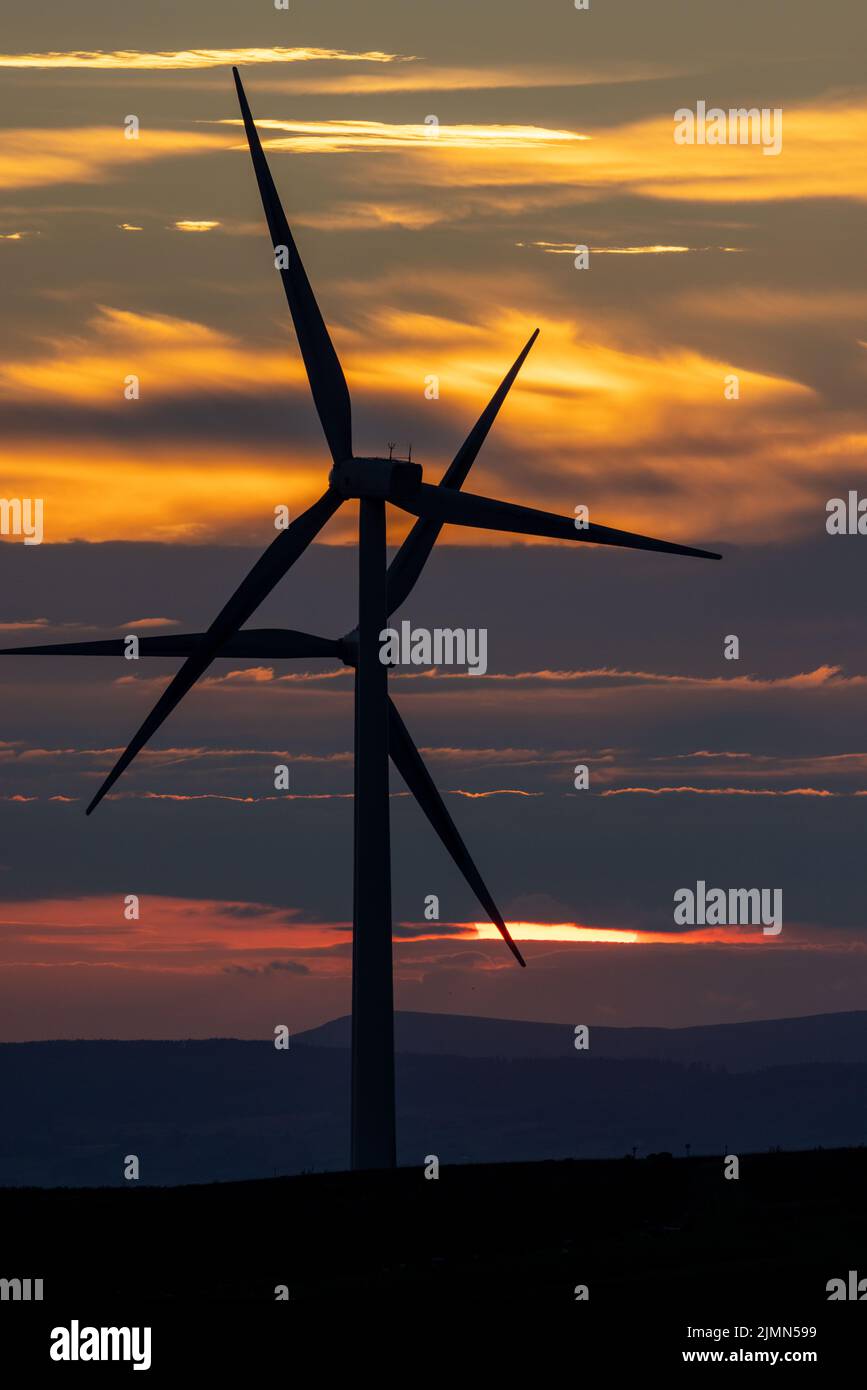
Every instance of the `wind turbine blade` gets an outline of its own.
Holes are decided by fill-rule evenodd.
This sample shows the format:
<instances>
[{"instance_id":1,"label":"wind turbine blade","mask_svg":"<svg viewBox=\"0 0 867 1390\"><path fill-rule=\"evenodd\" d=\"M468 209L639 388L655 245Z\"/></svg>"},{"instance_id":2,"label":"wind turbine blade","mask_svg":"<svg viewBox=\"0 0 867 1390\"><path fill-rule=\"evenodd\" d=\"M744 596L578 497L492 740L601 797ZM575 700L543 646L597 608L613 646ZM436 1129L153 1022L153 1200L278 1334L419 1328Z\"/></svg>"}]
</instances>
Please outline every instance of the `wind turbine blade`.
<instances>
[{"instance_id":1,"label":"wind turbine blade","mask_svg":"<svg viewBox=\"0 0 867 1390\"><path fill-rule=\"evenodd\" d=\"M538 328L532 334L459 450L438 486L454 489L461 488L495 420L504 401L539 334Z\"/></svg>"},{"instance_id":2,"label":"wind turbine blade","mask_svg":"<svg viewBox=\"0 0 867 1390\"><path fill-rule=\"evenodd\" d=\"M329 489L316 503L298 518L273 541L203 636L200 645L190 654L103 783L85 812L90 815L107 792L215 658L304 551L343 500Z\"/></svg>"},{"instance_id":3,"label":"wind turbine blade","mask_svg":"<svg viewBox=\"0 0 867 1390\"><path fill-rule=\"evenodd\" d=\"M441 523L419 519L406 538L389 568L388 579L388 609L390 614L403 603L415 585L441 531ZM468 435L440 482L439 487L457 490L461 488L520 369L539 333L536 329Z\"/></svg>"},{"instance_id":4,"label":"wind turbine blade","mask_svg":"<svg viewBox=\"0 0 867 1390\"><path fill-rule=\"evenodd\" d=\"M352 456L351 402L344 374L298 252L263 151L237 68L232 67L241 111L260 193L275 253L282 247L287 264L280 272L315 404L335 464Z\"/></svg>"},{"instance_id":5,"label":"wind turbine blade","mask_svg":"<svg viewBox=\"0 0 867 1390\"><path fill-rule=\"evenodd\" d=\"M341 645L338 641L291 629L242 630L222 646L215 659L273 659L315 657L342 657ZM91 656L105 656L124 657L127 646L126 637L102 640L0 649L0 655ZM164 635L139 638L138 657L188 657L200 647L206 633Z\"/></svg>"},{"instance_id":6,"label":"wind turbine blade","mask_svg":"<svg viewBox=\"0 0 867 1390\"><path fill-rule=\"evenodd\" d=\"M422 483L415 492L397 494L389 500L411 514L441 524L453 524L482 529L662 552L709 559L721 559L719 554L592 523L579 529L573 519L468 493L457 492Z\"/></svg>"},{"instance_id":7,"label":"wind turbine blade","mask_svg":"<svg viewBox=\"0 0 867 1390\"><path fill-rule=\"evenodd\" d=\"M470 855L394 703L389 698L389 752L399 772L456 865L494 923L520 965L527 965L513 940L497 907Z\"/></svg>"}]
</instances>

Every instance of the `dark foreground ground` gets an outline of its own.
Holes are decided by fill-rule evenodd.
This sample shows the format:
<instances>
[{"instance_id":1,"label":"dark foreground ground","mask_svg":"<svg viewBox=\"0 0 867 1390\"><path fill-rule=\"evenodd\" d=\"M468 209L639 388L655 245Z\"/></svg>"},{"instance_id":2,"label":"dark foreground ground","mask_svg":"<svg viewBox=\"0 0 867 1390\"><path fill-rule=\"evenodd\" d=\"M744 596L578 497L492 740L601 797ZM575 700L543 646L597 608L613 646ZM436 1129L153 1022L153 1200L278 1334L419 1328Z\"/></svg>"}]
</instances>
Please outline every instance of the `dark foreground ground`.
<instances>
[{"instance_id":1,"label":"dark foreground ground","mask_svg":"<svg viewBox=\"0 0 867 1390\"><path fill-rule=\"evenodd\" d=\"M867 1342L867 1281L864 1301L828 1302L828 1280L867 1277L867 1148L743 1155L738 1180L725 1180L721 1157L623 1159L448 1167L430 1181L419 1167L387 1173L304 1175L281 1179L180 1188L0 1189L3 1277L43 1278L44 1304L0 1302L0 1376L12 1355L58 1374L130 1374L131 1366L54 1367L47 1356L51 1328L71 1321L152 1326L155 1360L149 1378L255 1356L262 1370L285 1366L286 1348L314 1347L329 1355L359 1314L368 1332L390 1341L396 1329L418 1326L431 1354L442 1352L462 1328L499 1326L498 1345L513 1332L525 1347L540 1326L563 1321L585 1368L591 1356L609 1370L681 1367L685 1350L815 1352L825 1371L862 1358ZM730 1329L728 1342L688 1335L687 1328ZM589 1301L575 1301L578 1285L587 1285ZM274 1298L277 1286L287 1286L288 1302ZM322 1326L334 1329L334 1339L322 1341Z\"/></svg>"},{"instance_id":2,"label":"dark foreground ground","mask_svg":"<svg viewBox=\"0 0 867 1390\"><path fill-rule=\"evenodd\" d=\"M724 1179L722 1158L653 1156L643 1159L442 1167L438 1180L426 1179L420 1167L387 1173L303 1175L282 1179L173 1188L0 1190L3 1276L43 1277L46 1301L65 1308L71 1296L105 1299L122 1290L128 1299L208 1303L222 1300L273 1303L276 1285L287 1285L291 1303L436 1301L461 1306L466 1301L573 1306L575 1285L587 1284L591 1303L679 1302L711 1309L733 1298L801 1309L825 1306L827 1281L857 1268L867 1278L867 1148L741 1156L739 1180Z\"/></svg>"}]
</instances>

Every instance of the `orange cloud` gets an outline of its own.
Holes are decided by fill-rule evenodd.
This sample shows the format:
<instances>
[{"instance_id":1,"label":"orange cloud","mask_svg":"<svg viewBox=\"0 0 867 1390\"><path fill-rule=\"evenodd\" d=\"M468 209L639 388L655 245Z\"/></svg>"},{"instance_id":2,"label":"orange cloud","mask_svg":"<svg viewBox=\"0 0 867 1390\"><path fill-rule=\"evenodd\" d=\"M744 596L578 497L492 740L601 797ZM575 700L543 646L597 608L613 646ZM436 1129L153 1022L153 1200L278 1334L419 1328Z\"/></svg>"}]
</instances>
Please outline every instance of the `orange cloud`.
<instances>
[{"instance_id":1,"label":"orange cloud","mask_svg":"<svg viewBox=\"0 0 867 1390\"><path fill-rule=\"evenodd\" d=\"M207 325L163 314L145 314L101 305L88 324L86 337L53 339L45 344L44 354L0 365L0 397L42 398L46 392L61 399L108 406L124 401L124 378L129 372L139 377L142 391L164 397L198 389L248 393L266 386L307 385L302 363L290 353L247 346L227 334Z\"/></svg>"},{"instance_id":2,"label":"orange cloud","mask_svg":"<svg viewBox=\"0 0 867 1390\"><path fill-rule=\"evenodd\" d=\"M115 167L133 169L137 164L165 157L207 153L226 148L231 142L221 133L213 132L149 129L142 130L138 139L127 139L120 121L116 127L14 128L5 131L0 158L0 181L6 188L23 188L66 183L93 183L107 178Z\"/></svg>"},{"instance_id":3,"label":"orange cloud","mask_svg":"<svg viewBox=\"0 0 867 1390\"><path fill-rule=\"evenodd\" d=\"M135 631L145 628L153 628L169 626L179 626L179 620L170 618L160 617L146 618L148 617L128 621L118 625L116 630L126 632Z\"/></svg>"},{"instance_id":4,"label":"orange cloud","mask_svg":"<svg viewBox=\"0 0 867 1390\"><path fill-rule=\"evenodd\" d=\"M583 192L613 192L654 198L725 203L825 197L867 198L867 180L862 153L867 139L867 104L854 101L784 108L782 152L775 158L765 158L759 145L675 145L673 111L636 122L595 130L591 138L573 130L570 139L535 139L499 147L495 139L450 146L431 139L423 156L419 150L403 163L402 178L427 184L492 186L566 183ZM318 148L325 151L347 147L340 139L365 140L363 129L355 137L341 132L342 122L273 123L288 132L284 140L268 144L273 148ZM381 169L368 172L380 183L394 176ZM393 148L420 141L403 141L396 125Z\"/></svg>"},{"instance_id":5,"label":"orange cloud","mask_svg":"<svg viewBox=\"0 0 867 1390\"><path fill-rule=\"evenodd\" d=\"M7 632L40 630L52 626L47 618L38 618L32 620L8 622L0 622L0 632ZM0 742L0 748L5 746Z\"/></svg>"},{"instance_id":6,"label":"orange cloud","mask_svg":"<svg viewBox=\"0 0 867 1390\"><path fill-rule=\"evenodd\" d=\"M591 506L591 520L678 539L722 538L735 528L739 539L789 535L827 498L827 474L862 469L867 436L849 421L822 413L816 393L802 383L691 349L638 342L631 350L617 341L626 331L587 314L579 326L565 314L497 310L470 324L460 318L460 302L499 302L503 293L479 276L452 276L439 314L401 306L407 287L391 272L370 283L339 285L350 323L331 325L354 397L375 392L383 409L412 410L424 432L426 417L449 424L457 446L534 325L542 331L478 464L476 490L496 493L503 485L495 469L498 448L522 455L530 439L549 481L522 490L520 474L508 485L511 498L567 515L578 501ZM321 493L327 453L314 442L293 450L291 470L254 445L247 449L207 433L194 445L161 436L113 447L101 439L50 438L50 411L44 440L0 445L0 462L9 492L44 497L47 539L211 539L219 535L258 541L277 503L303 508ZM60 402L110 414L138 407L123 399L125 377L138 375L142 395L153 403L199 392L279 398L289 388L312 414L304 369L286 324L286 340L249 343L205 323L103 306L77 336L57 335L0 368L0 397L9 401ZM327 529L326 544L353 539L353 509L345 508ZM629 473L627 500L596 509L596 499L616 491L621 468ZM724 382L732 371L739 377L741 398L735 406L723 399ZM413 277L416 291L445 293L431 271ZM390 540L401 540L410 522L390 511ZM435 368L441 398L425 401L426 378ZM424 458L426 473L435 481L448 460ZM515 280L516 303L532 298L533 283ZM502 544L510 538L473 533L471 544ZM457 528L445 528L445 542L468 541ZM575 411L580 410L580 443L576 446ZM637 457L647 486L634 479ZM604 462L605 490L594 480ZM137 496L133 529L128 497Z\"/></svg>"},{"instance_id":7,"label":"orange cloud","mask_svg":"<svg viewBox=\"0 0 867 1390\"><path fill-rule=\"evenodd\" d=\"M0 906L6 963L48 964L61 961L149 969L155 966L193 972L212 971L238 960L250 962L282 950L326 950L348 939L339 925L306 924L294 909L278 908L268 904L180 898L146 894L139 899L139 920L126 920L124 896L94 896L71 899L38 899Z\"/></svg>"}]
</instances>

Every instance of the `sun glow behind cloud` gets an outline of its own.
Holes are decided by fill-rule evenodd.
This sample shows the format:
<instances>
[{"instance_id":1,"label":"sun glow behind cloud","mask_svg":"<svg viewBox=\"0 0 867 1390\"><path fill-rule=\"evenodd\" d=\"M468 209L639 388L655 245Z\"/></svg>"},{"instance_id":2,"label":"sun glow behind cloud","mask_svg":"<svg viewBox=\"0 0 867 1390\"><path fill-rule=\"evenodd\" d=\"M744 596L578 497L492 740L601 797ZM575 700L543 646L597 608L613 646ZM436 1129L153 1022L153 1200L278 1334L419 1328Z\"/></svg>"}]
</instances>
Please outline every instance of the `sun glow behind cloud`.
<instances>
[{"instance_id":1,"label":"sun glow behind cloud","mask_svg":"<svg viewBox=\"0 0 867 1390\"><path fill-rule=\"evenodd\" d=\"M51 540L128 536L126 497L132 491L143 500L134 520L136 538L207 537L227 528L241 534L278 499L307 504L323 480L324 449L295 449L289 484L281 467L230 442L205 437L199 447L152 438L145 453L99 441L78 444L65 430L45 451L27 441L0 449L9 489L26 477L23 495L29 495L36 476L50 512ZM581 403L583 448L606 448L615 437L624 448L641 447L647 470L678 480L685 472L683 460L666 461L663 442L693 414L698 434L701 420L715 413L722 380L730 365L691 352L639 354L599 342L577 345L571 322L539 316L542 335L497 425L497 442L508 447L531 435L557 475L557 460L574 458L574 409ZM81 335L47 342L32 356L8 361L0 369L0 398L10 401L60 402L110 416L127 408L119 362L134 362L152 406L219 392L223 397L278 399L288 390L313 414L300 355L283 347L259 347L201 322L101 305ZM364 326L348 331L334 325L334 336L354 394L374 393L398 407L412 400L421 419L420 387L434 342L441 383L457 442L498 383L509 361L502 344L524 342L530 324L512 312L469 327L453 319L370 306ZM746 429L755 413L811 397L803 386L740 369L746 401L738 419ZM673 533L679 536L701 526L713 475L705 470L692 509L685 499ZM657 500L652 494L619 514L619 524L646 531L658 527ZM514 497L559 511L571 508L574 482L565 493L555 485L542 497L536 481L534 491ZM342 516L325 539L350 539ZM801 442L806 466L816 469L808 434ZM100 487L99 479L112 458L111 487ZM754 517L760 492L755 483L749 496ZM158 468L160 489L142 484ZM768 481L768 506L778 506L776 490ZM210 485L215 469L223 475L218 493ZM403 534L407 523L394 515L395 535ZM424 460L434 479L438 474L438 460ZM718 484L728 489L728 465Z\"/></svg>"},{"instance_id":2,"label":"sun glow behind cloud","mask_svg":"<svg viewBox=\"0 0 867 1390\"><path fill-rule=\"evenodd\" d=\"M220 220L200 220L185 219L174 222L174 229L186 233L203 233L213 230L221 225Z\"/></svg>"},{"instance_id":3,"label":"sun glow behind cloud","mask_svg":"<svg viewBox=\"0 0 867 1390\"><path fill-rule=\"evenodd\" d=\"M725 503L720 516L757 529L786 521L772 469L755 478L751 459L763 441L750 430L811 401L812 393L802 385L688 351L633 351L593 338L588 323L579 342L573 320L539 314L541 335L497 424L495 444L518 451L528 435L549 463L548 493L513 482L512 498L560 512L571 510L576 483L561 484L575 460L574 409L581 409L581 447L588 455L609 450L614 439L628 467L629 451L640 449L647 479L666 478L682 495L675 519L666 506L665 525L674 538L705 533L708 507L716 495ZM127 495L139 496L134 535L139 539L261 536L260 521L277 499L307 506L322 485L325 451L314 442L294 449L291 476L267 454L206 433L199 445L154 434L146 446L70 436L68 422L52 440L50 409L43 419L44 446L25 439L0 446L7 488L31 495L36 477L48 510L50 539L103 539L130 536ZM260 346L203 322L101 305L80 334L43 341L31 355L8 359L0 369L0 400L59 404L104 416L106 426L124 410L122 362L134 363L153 410L219 393L223 399L278 401L288 392L310 418L313 413L302 362L290 342ZM461 439L534 324L512 310L469 325L446 313L439 316L390 307L391 284L374 282L356 304L352 329L332 322L333 335L355 398L374 395L398 411L410 408L424 426L421 390L434 344L443 399L437 421L451 418L454 443ZM749 491L732 490L729 439L717 465L712 450L722 381L737 368L744 397L733 425L744 433L742 469L751 479ZM796 435L780 433L774 449L787 455L792 508L806 504L790 481L799 467L816 488L815 440L806 425ZM595 519L652 534L661 527L658 496L652 485L643 499L634 489L630 503ZM348 512L327 529L326 542L351 540ZM671 443L686 429L697 457L668 456ZM434 480L448 459L427 455L424 468ZM830 463L846 445L825 437L824 452ZM395 512L391 518L393 540L405 534L408 523ZM474 543L501 543L504 538L473 536ZM210 486L215 470L223 477L219 491ZM445 540L467 539L449 527ZM450 290L460 295L460 276ZM156 468L161 487L151 486ZM110 460L110 486L103 486Z\"/></svg>"},{"instance_id":4,"label":"sun glow behind cloud","mask_svg":"<svg viewBox=\"0 0 867 1390\"><path fill-rule=\"evenodd\" d=\"M648 932L617 928L602 928L567 922L536 923L506 920L506 926L515 941L585 944L690 946L695 945L718 944L734 945L767 941L759 928L755 930L729 927L699 929L676 933ZM498 930L492 923L476 922L472 924L478 938L482 940L502 940Z\"/></svg>"},{"instance_id":5,"label":"sun glow behind cloud","mask_svg":"<svg viewBox=\"0 0 867 1390\"><path fill-rule=\"evenodd\" d=\"M344 948L352 938L348 922L309 922L301 912L254 901L229 901L148 894L147 913L138 920L119 919L117 899L109 895L64 899L38 898L0 906L0 926L4 934L6 964L49 964L71 959L96 965L155 966L186 972L221 970L234 962L251 966L287 950L308 961L311 969L346 972L350 961L341 953L333 957L334 947ZM531 943L626 946L647 945L690 946L768 943L760 928L700 928L680 933L644 932L566 922L506 921L514 940ZM458 922L441 931L435 924L397 924L397 939L447 943L452 949L478 941L503 943L498 929L490 922Z\"/></svg>"}]
</instances>

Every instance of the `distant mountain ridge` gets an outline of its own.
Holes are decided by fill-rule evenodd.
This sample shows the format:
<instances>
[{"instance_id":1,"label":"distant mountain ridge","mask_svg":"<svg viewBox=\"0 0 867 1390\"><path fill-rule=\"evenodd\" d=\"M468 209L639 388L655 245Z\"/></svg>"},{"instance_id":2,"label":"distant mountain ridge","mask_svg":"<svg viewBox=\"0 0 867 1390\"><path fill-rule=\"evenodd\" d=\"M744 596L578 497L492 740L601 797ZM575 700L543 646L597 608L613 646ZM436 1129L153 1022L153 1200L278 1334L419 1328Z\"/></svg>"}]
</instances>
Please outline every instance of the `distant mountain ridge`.
<instances>
[{"instance_id":1,"label":"distant mountain ridge","mask_svg":"<svg viewBox=\"0 0 867 1390\"><path fill-rule=\"evenodd\" d=\"M673 1153L714 1154L861 1146L867 1143L867 1012L675 1030L591 1028L589 1051L575 1051L573 1027L453 1015L397 1014L398 1161L412 1167L435 1153L445 1165ZM178 1041L79 1040L0 1044L0 1186L127 1186L123 1170L128 1154L139 1157L141 1183L158 1186L255 1178L347 1167L349 1152L349 1020L341 1019L293 1037L284 1051L263 1040L209 1039Z\"/></svg>"},{"instance_id":2,"label":"distant mountain ridge","mask_svg":"<svg viewBox=\"0 0 867 1390\"><path fill-rule=\"evenodd\" d=\"M867 1064L867 1010L841 1013L679 1028L590 1026L589 1056L599 1059L662 1060L718 1066L734 1071L760 1070L766 1067L818 1063ZM518 1059L551 1059L568 1057L574 1049L574 1024L553 1024L463 1015L399 1012L395 1016L395 1043L398 1053ZM296 1035L296 1042L315 1047L349 1048L351 1017L345 1016Z\"/></svg>"}]
</instances>

